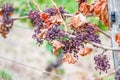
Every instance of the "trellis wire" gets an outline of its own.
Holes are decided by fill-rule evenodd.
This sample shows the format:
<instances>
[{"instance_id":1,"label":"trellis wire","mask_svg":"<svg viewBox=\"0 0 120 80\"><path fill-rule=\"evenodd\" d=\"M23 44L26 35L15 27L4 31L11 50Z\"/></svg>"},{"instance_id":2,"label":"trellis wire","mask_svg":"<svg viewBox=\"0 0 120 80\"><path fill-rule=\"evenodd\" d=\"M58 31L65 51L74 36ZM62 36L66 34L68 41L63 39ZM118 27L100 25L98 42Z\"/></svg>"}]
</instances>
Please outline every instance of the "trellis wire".
<instances>
[{"instance_id":1,"label":"trellis wire","mask_svg":"<svg viewBox=\"0 0 120 80\"><path fill-rule=\"evenodd\" d=\"M64 78L66 77L53 73L49 72L43 69L37 68L33 66L26 64L24 64L20 62L12 60L2 56L0 56L0 59L2 59L16 64L19 65L33 69L38 71L42 72L42 76L43 74L44 73L49 74L63 79L66 80L71 80L68 78Z\"/></svg>"}]
</instances>

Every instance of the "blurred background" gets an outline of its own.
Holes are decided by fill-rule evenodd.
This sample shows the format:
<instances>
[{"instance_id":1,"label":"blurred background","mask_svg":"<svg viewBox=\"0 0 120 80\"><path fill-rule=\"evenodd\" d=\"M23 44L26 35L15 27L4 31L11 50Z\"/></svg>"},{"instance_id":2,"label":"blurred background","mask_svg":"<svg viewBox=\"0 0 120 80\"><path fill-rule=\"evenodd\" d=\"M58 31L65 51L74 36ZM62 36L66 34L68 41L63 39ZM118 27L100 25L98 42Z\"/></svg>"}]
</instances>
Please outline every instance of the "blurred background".
<instances>
[{"instance_id":1,"label":"blurred background","mask_svg":"<svg viewBox=\"0 0 120 80\"><path fill-rule=\"evenodd\" d=\"M38 45L34 39L32 37L34 30L30 22L30 20L26 19L22 19L24 20L18 20L14 22L14 25L12 29L9 34L8 34L6 39L0 37L0 80L94 80L95 77L99 77L105 74L103 71L100 75L98 70L97 72L94 68L95 67L93 57L94 59L94 56L101 53L103 51L102 50L98 48L94 49L93 53L90 55L84 57L80 57L78 63L74 64L61 63L60 60L62 56L63 55L57 56L52 54L52 46L46 42L45 41L43 45L39 46ZM31 9L35 10L35 8L31 0L0 0L0 6L1 6L7 2L8 2L13 4L15 9L13 17L26 16ZM54 0L58 6L60 6L64 7L65 10L71 14L72 14L77 11L77 2L76 2L73 0ZM44 11L46 9L52 7L50 0L36 0L36 1L39 5L40 9ZM89 17L88 20L93 23L97 24L102 30L106 31L106 29L102 23L101 23L97 17ZM102 39L102 43L106 45L110 45L111 43L109 39L104 36L105 35L100 34L100 38ZM111 69L107 72L113 71L113 66L114 68L113 61L111 51L107 51L106 53L110 59ZM103 79L106 80L114 80L114 75L113 75ZM55 74L50 74L43 71L46 70L47 70L47 72L53 73ZM93 0L89 0L89 3L92 3ZM110 33L108 32L107 32L108 34ZM89 45L89 46L93 47L90 45Z\"/></svg>"}]
</instances>

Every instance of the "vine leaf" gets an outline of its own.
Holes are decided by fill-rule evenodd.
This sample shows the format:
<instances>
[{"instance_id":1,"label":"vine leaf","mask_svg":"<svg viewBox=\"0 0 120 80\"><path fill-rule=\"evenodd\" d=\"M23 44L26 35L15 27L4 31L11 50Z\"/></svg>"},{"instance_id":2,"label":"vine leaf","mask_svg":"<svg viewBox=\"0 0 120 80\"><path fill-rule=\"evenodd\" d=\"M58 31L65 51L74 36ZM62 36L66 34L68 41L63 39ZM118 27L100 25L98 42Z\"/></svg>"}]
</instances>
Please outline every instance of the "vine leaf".
<instances>
[{"instance_id":1,"label":"vine leaf","mask_svg":"<svg viewBox=\"0 0 120 80\"><path fill-rule=\"evenodd\" d=\"M53 53L55 54L59 54L59 49L64 47L64 45L58 41L57 40L53 40L51 43L53 46Z\"/></svg>"},{"instance_id":2,"label":"vine leaf","mask_svg":"<svg viewBox=\"0 0 120 80\"><path fill-rule=\"evenodd\" d=\"M106 27L107 25L108 30L110 27L109 18L108 11L108 7L107 0L95 0L93 4L90 5L86 2L81 3L81 5L79 7L80 12L81 12L86 15L91 15L89 16L95 15L103 22Z\"/></svg>"},{"instance_id":3,"label":"vine leaf","mask_svg":"<svg viewBox=\"0 0 120 80\"><path fill-rule=\"evenodd\" d=\"M110 27L109 18L108 11L108 7L107 0L105 0L97 1L99 0L95 1L94 6L94 12L105 25L106 27L107 25L108 29L110 28L109 25Z\"/></svg>"},{"instance_id":4,"label":"vine leaf","mask_svg":"<svg viewBox=\"0 0 120 80\"><path fill-rule=\"evenodd\" d=\"M82 56L86 56L86 55L91 53L93 50L94 49L87 47L85 47L81 49L79 54Z\"/></svg>"},{"instance_id":5,"label":"vine leaf","mask_svg":"<svg viewBox=\"0 0 120 80\"><path fill-rule=\"evenodd\" d=\"M49 30L52 26L53 28L54 23L57 23L55 24L60 25L62 22L62 20L58 14L54 15L56 16L51 16L50 18L45 21L47 27Z\"/></svg>"},{"instance_id":6,"label":"vine leaf","mask_svg":"<svg viewBox=\"0 0 120 80\"><path fill-rule=\"evenodd\" d=\"M75 64L77 61L77 59L73 57L73 55L69 53L65 54L65 55L62 60L64 62L66 62L70 64Z\"/></svg>"},{"instance_id":7,"label":"vine leaf","mask_svg":"<svg viewBox=\"0 0 120 80\"><path fill-rule=\"evenodd\" d=\"M88 22L85 16L84 16L80 13L79 12L75 13L75 14L72 18L71 16L70 22L70 26L74 29L80 29L81 27L82 26L86 23Z\"/></svg>"},{"instance_id":8,"label":"vine leaf","mask_svg":"<svg viewBox=\"0 0 120 80\"><path fill-rule=\"evenodd\" d=\"M120 33L117 33L115 36L115 40L120 48Z\"/></svg>"},{"instance_id":9,"label":"vine leaf","mask_svg":"<svg viewBox=\"0 0 120 80\"><path fill-rule=\"evenodd\" d=\"M90 5L88 3L84 2L83 4L82 2L79 8L80 11L86 15L89 15L90 13Z\"/></svg>"},{"instance_id":10,"label":"vine leaf","mask_svg":"<svg viewBox=\"0 0 120 80\"><path fill-rule=\"evenodd\" d=\"M41 13L40 16L45 22L49 17L49 14L45 13Z\"/></svg>"},{"instance_id":11,"label":"vine leaf","mask_svg":"<svg viewBox=\"0 0 120 80\"><path fill-rule=\"evenodd\" d=\"M45 39L46 37L46 35L47 29L41 29L40 31L42 32L38 34L36 34L36 36L39 40L40 38Z\"/></svg>"}]
</instances>

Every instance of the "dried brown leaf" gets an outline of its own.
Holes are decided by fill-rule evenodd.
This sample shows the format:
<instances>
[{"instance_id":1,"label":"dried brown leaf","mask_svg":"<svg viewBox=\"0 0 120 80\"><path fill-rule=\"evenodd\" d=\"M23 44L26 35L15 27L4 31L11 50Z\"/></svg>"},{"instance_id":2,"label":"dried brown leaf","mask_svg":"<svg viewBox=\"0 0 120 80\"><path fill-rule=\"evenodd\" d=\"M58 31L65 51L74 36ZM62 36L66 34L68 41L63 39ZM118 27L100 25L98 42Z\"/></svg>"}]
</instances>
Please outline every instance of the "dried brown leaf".
<instances>
[{"instance_id":1,"label":"dried brown leaf","mask_svg":"<svg viewBox=\"0 0 120 80\"><path fill-rule=\"evenodd\" d=\"M70 64L74 64L78 61L77 60L75 57L74 58L72 54L68 53L66 53L62 60L64 62L66 62Z\"/></svg>"},{"instance_id":2,"label":"dried brown leaf","mask_svg":"<svg viewBox=\"0 0 120 80\"><path fill-rule=\"evenodd\" d=\"M72 18L71 16L70 22L70 26L74 29L79 29L88 22L85 16L84 16L80 13L76 13Z\"/></svg>"},{"instance_id":3,"label":"dried brown leaf","mask_svg":"<svg viewBox=\"0 0 120 80\"><path fill-rule=\"evenodd\" d=\"M120 33L117 33L115 36L115 40L120 48Z\"/></svg>"},{"instance_id":4,"label":"dried brown leaf","mask_svg":"<svg viewBox=\"0 0 120 80\"><path fill-rule=\"evenodd\" d=\"M82 56L86 56L86 55L91 53L93 50L94 49L87 47L85 47L81 49L79 54Z\"/></svg>"},{"instance_id":5,"label":"dried brown leaf","mask_svg":"<svg viewBox=\"0 0 120 80\"><path fill-rule=\"evenodd\" d=\"M56 40L54 40L50 43L53 45L53 52L54 54L58 54L58 51L59 49L64 47L64 45L60 42Z\"/></svg>"}]
</instances>

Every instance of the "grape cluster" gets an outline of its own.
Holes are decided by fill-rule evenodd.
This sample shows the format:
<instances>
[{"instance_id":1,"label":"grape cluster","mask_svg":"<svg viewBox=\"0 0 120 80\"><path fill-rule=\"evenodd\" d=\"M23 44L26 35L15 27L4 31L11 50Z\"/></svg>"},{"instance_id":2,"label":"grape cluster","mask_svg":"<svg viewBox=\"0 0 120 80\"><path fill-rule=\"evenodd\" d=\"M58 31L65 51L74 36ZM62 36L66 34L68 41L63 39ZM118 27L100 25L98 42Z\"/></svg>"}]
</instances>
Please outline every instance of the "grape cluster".
<instances>
[{"instance_id":1,"label":"grape cluster","mask_svg":"<svg viewBox=\"0 0 120 80\"><path fill-rule=\"evenodd\" d=\"M101 42L98 35L96 34L94 28L90 25L86 26L85 29L86 35L84 36L86 40L91 41L97 43L99 43L100 45Z\"/></svg>"},{"instance_id":2,"label":"grape cluster","mask_svg":"<svg viewBox=\"0 0 120 80\"><path fill-rule=\"evenodd\" d=\"M52 28L47 31L47 37L46 35L47 40L52 40L59 39L63 37L67 36L63 30L60 30L60 27L58 25L54 25Z\"/></svg>"},{"instance_id":3,"label":"grape cluster","mask_svg":"<svg viewBox=\"0 0 120 80\"><path fill-rule=\"evenodd\" d=\"M45 39L45 40L50 41L57 39L60 39L58 40L62 39L62 38L67 36L67 33L66 35L64 31L60 29L58 25L53 25L53 27L49 29L45 32L45 37L44 39L43 38L40 38L39 36L39 38L36 36L42 33L42 29L38 27L36 27L36 29L34 31L35 33L32 37L37 40L38 43L41 44L43 43L43 40Z\"/></svg>"},{"instance_id":4,"label":"grape cluster","mask_svg":"<svg viewBox=\"0 0 120 80\"><path fill-rule=\"evenodd\" d=\"M41 29L43 26L43 21L40 16L40 12L39 11L35 11L31 10L28 15L30 20L31 20L33 26L35 27L39 27Z\"/></svg>"},{"instance_id":5,"label":"grape cluster","mask_svg":"<svg viewBox=\"0 0 120 80\"><path fill-rule=\"evenodd\" d=\"M58 12L58 10L54 7L52 8L47 9L46 8L45 13L49 13L51 17L52 16L55 16ZM59 7L59 10L61 14L68 13L63 9L65 8Z\"/></svg>"},{"instance_id":6,"label":"grape cluster","mask_svg":"<svg viewBox=\"0 0 120 80\"><path fill-rule=\"evenodd\" d=\"M36 33L31 36L33 37L31 38L36 39L37 43L39 43L39 45L43 44L43 39L37 37L37 35L41 33L40 28L39 27L35 27L37 28L33 31Z\"/></svg>"},{"instance_id":7,"label":"grape cluster","mask_svg":"<svg viewBox=\"0 0 120 80\"><path fill-rule=\"evenodd\" d=\"M62 42L65 46L64 47L63 49L64 53L76 53L74 54L78 53L80 49L80 47L82 44L81 36L78 36L77 34L77 36L70 39L68 39ZM77 55L73 55L75 56Z\"/></svg>"},{"instance_id":8,"label":"grape cluster","mask_svg":"<svg viewBox=\"0 0 120 80\"><path fill-rule=\"evenodd\" d=\"M74 36L70 38L65 41L61 42L65 45L63 49L64 53L72 53L75 55L73 56L77 58L78 57L77 54L78 52L79 54L80 46L83 47L85 46L83 44L86 40L89 41L95 42L100 44L101 43L99 39L99 37L95 32L94 27L93 29L92 25L86 24L87 25L83 26L83 28L77 31L76 29L71 35Z\"/></svg>"},{"instance_id":9,"label":"grape cluster","mask_svg":"<svg viewBox=\"0 0 120 80\"><path fill-rule=\"evenodd\" d=\"M9 3L5 4L1 7L0 14L2 16L0 20L0 32L5 39L6 37L6 36L9 32L11 29L13 25L13 18L12 20L11 16L13 13L14 9L12 5L13 4L7 4Z\"/></svg>"},{"instance_id":10,"label":"grape cluster","mask_svg":"<svg viewBox=\"0 0 120 80\"><path fill-rule=\"evenodd\" d=\"M33 35L32 37L37 40L38 43L41 44L43 43L43 40L37 37L36 36L42 32L40 31L43 26L43 21L40 16L40 12L39 11L35 11L31 10L28 15L29 19L30 19L32 24L35 28L34 32L36 33L34 34Z\"/></svg>"},{"instance_id":11,"label":"grape cluster","mask_svg":"<svg viewBox=\"0 0 120 80\"><path fill-rule=\"evenodd\" d=\"M116 75L115 80L120 80L120 75Z\"/></svg>"},{"instance_id":12,"label":"grape cluster","mask_svg":"<svg viewBox=\"0 0 120 80\"><path fill-rule=\"evenodd\" d=\"M81 42L77 42L80 40L72 39L68 39L64 41L61 42L64 44L63 51L63 53L66 53L64 54L68 53L72 54L72 52L74 56L77 60L78 58L77 52L78 53L80 49ZM76 44L77 44L77 45L76 46Z\"/></svg>"},{"instance_id":13,"label":"grape cluster","mask_svg":"<svg viewBox=\"0 0 120 80\"><path fill-rule=\"evenodd\" d=\"M99 54L101 55L96 55L94 58L95 63L96 65L95 69L98 70L99 69L101 71L105 71L107 74L107 70L111 68L110 67L109 61L107 57L107 55Z\"/></svg>"},{"instance_id":14,"label":"grape cluster","mask_svg":"<svg viewBox=\"0 0 120 80\"><path fill-rule=\"evenodd\" d=\"M96 34L95 30L92 25L87 24L84 26L83 27L81 30L75 31L74 30L74 35L78 37L79 39L80 37L80 41L82 42L86 41L84 40L91 41L97 43L99 43L100 45L101 42L99 38L99 36L100 35Z\"/></svg>"}]
</instances>

